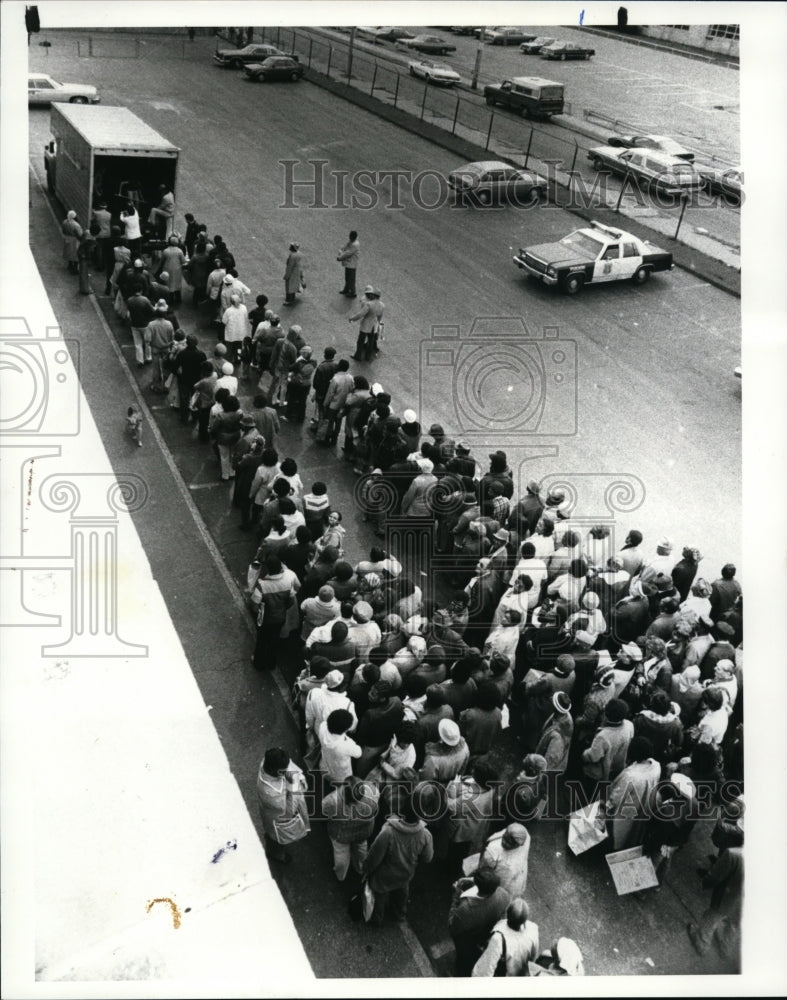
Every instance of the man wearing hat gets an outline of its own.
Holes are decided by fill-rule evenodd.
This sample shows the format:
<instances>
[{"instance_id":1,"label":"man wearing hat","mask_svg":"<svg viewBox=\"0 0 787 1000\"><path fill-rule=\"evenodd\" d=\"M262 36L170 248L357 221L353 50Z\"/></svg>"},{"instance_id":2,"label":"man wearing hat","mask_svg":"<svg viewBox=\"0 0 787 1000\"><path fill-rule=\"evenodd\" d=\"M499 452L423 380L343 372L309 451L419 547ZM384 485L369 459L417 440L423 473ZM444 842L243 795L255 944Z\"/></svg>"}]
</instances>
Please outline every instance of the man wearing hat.
<instances>
[{"instance_id":1,"label":"man wearing hat","mask_svg":"<svg viewBox=\"0 0 787 1000\"><path fill-rule=\"evenodd\" d=\"M381 632L379 626L373 619L373 609L367 601L358 601L353 607L353 623L350 628L348 639L356 645L356 656L361 662L365 662L368 657L369 651L379 645L381 638Z\"/></svg>"},{"instance_id":2,"label":"man wearing hat","mask_svg":"<svg viewBox=\"0 0 787 1000\"><path fill-rule=\"evenodd\" d=\"M503 488L503 494L509 501L513 496L514 490L513 475L512 471L508 465L506 453L502 449L489 454L490 464L489 470L481 479L481 500L482 504L489 499L489 485L493 482L500 482Z\"/></svg>"},{"instance_id":3,"label":"man wearing hat","mask_svg":"<svg viewBox=\"0 0 787 1000\"><path fill-rule=\"evenodd\" d=\"M540 484L535 480L530 479L527 483L525 496L515 505L509 517L508 526L517 542L535 533L538 522L544 509L544 503L540 496Z\"/></svg>"},{"instance_id":4,"label":"man wearing hat","mask_svg":"<svg viewBox=\"0 0 787 1000\"><path fill-rule=\"evenodd\" d=\"M477 471L475 458L471 454L470 446L464 441L459 441L455 447L455 455L447 464L447 471L452 474L470 479L474 479Z\"/></svg>"},{"instance_id":5,"label":"man wearing hat","mask_svg":"<svg viewBox=\"0 0 787 1000\"><path fill-rule=\"evenodd\" d=\"M462 774L469 759L469 748L460 731L458 724L451 719L445 718L439 721L438 728L439 741L435 742L428 742L425 748L424 763L420 773L421 780L434 780L445 784Z\"/></svg>"},{"instance_id":6,"label":"man wearing hat","mask_svg":"<svg viewBox=\"0 0 787 1000\"><path fill-rule=\"evenodd\" d=\"M150 387L153 392L163 392L165 376L163 367L164 359L168 357L174 338L174 325L167 319L168 305L163 299L157 302L154 308L155 316L148 324L145 336L145 340L150 349L155 366L153 380Z\"/></svg>"},{"instance_id":7,"label":"man wearing hat","mask_svg":"<svg viewBox=\"0 0 787 1000\"><path fill-rule=\"evenodd\" d=\"M639 578L641 582L651 581L659 574L665 574L672 581L671 572L678 559L673 554L674 545L671 539L665 536L657 542L656 554L646 559L640 572Z\"/></svg>"},{"instance_id":8,"label":"man wearing hat","mask_svg":"<svg viewBox=\"0 0 787 1000\"><path fill-rule=\"evenodd\" d=\"M359 332L355 352L352 356L353 360L370 362L374 353L378 353L377 340L384 310L384 306L380 299L380 292L372 285L366 285L360 301L358 311L347 318L350 323L360 321Z\"/></svg>"},{"instance_id":9,"label":"man wearing hat","mask_svg":"<svg viewBox=\"0 0 787 1000\"><path fill-rule=\"evenodd\" d=\"M439 456L441 462L447 464L454 457L455 451L455 443L454 439L447 437L441 424L437 423L433 423L430 427L428 432L432 439L432 444Z\"/></svg>"},{"instance_id":10,"label":"man wearing hat","mask_svg":"<svg viewBox=\"0 0 787 1000\"><path fill-rule=\"evenodd\" d=\"M296 294L305 289L306 285L303 272L299 242L292 242L289 246L289 251L285 267L284 279L285 285L285 299L282 306L293 306L296 301Z\"/></svg>"},{"instance_id":11,"label":"man wearing hat","mask_svg":"<svg viewBox=\"0 0 787 1000\"><path fill-rule=\"evenodd\" d=\"M537 744L535 749L535 753L545 758L547 765L546 770L558 774L563 774L567 766L572 739L574 724L571 715L571 700L565 692L559 691L553 695L552 703L553 711L544 724Z\"/></svg>"},{"instance_id":12,"label":"man wearing hat","mask_svg":"<svg viewBox=\"0 0 787 1000\"><path fill-rule=\"evenodd\" d=\"M238 385L238 380L234 373L234 365L229 361L224 360L221 365L220 373L216 383L216 389L226 388L231 395L237 395Z\"/></svg>"},{"instance_id":13,"label":"man wearing hat","mask_svg":"<svg viewBox=\"0 0 787 1000\"><path fill-rule=\"evenodd\" d=\"M330 622L338 621L340 617L340 602L335 598L334 589L328 584L321 586L316 597L308 597L300 605L303 618L301 637L305 642L316 628Z\"/></svg>"},{"instance_id":14,"label":"man wearing hat","mask_svg":"<svg viewBox=\"0 0 787 1000\"><path fill-rule=\"evenodd\" d=\"M611 698L604 708L602 724L595 734L589 747L582 752L582 770L590 785L615 779L626 765L626 757L629 744L634 734L634 725L627 717L627 706L621 699Z\"/></svg>"}]
</instances>

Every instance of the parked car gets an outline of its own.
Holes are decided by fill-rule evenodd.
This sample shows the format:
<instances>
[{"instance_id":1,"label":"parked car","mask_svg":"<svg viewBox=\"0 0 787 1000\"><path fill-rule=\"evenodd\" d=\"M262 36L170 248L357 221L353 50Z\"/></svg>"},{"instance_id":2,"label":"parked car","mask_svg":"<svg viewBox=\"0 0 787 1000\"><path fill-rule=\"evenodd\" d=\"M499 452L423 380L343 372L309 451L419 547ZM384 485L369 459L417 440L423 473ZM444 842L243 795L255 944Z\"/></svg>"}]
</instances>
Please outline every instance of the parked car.
<instances>
[{"instance_id":1,"label":"parked car","mask_svg":"<svg viewBox=\"0 0 787 1000\"><path fill-rule=\"evenodd\" d=\"M592 221L590 227L577 230L555 243L542 244L520 249L513 259L516 265L529 275L550 286L558 286L567 294L573 295L579 292L585 284L610 282L630 279L636 284L645 284L654 272L671 270L673 266L672 252L662 250L653 244L624 231Z\"/></svg>"},{"instance_id":2,"label":"parked car","mask_svg":"<svg viewBox=\"0 0 787 1000\"><path fill-rule=\"evenodd\" d=\"M444 55L450 52L456 51L456 45L440 36L424 34L421 34L413 38L401 39L400 44L423 53Z\"/></svg>"},{"instance_id":3,"label":"parked car","mask_svg":"<svg viewBox=\"0 0 787 1000\"><path fill-rule=\"evenodd\" d=\"M414 34L403 28L395 27L380 27L375 29L375 38L378 40L392 41L394 42L406 39L411 39L415 37Z\"/></svg>"},{"instance_id":4,"label":"parked car","mask_svg":"<svg viewBox=\"0 0 787 1000\"><path fill-rule=\"evenodd\" d=\"M634 148L645 148L657 150L680 158L690 162L694 160L695 154L676 141L668 137L652 135L617 135L609 137L608 144L613 147Z\"/></svg>"},{"instance_id":5,"label":"parked car","mask_svg":"<svg viewBox=\"0 0 787 1000\"><path fill-rule=\"evenodd\" d=\"M224 68L239 68L250 63L260 63L269 57L286 55L297 60L297 56L293 53L286 53L271 44L251 44L239 49L225 49L217 50L214 54L214 63Z\"/></svg>"},{"instance_id":6,"label":"parked car","mask_svg":"<svg viewBox=\"0 0 787 1000\"><path fill-rule=\"evenodd\" d=\"M54 103L96 104L100 102L100 97L94 86L71 83L60 83L47 74L38 74L28 74L28 104L43 105Z\"/></svg>"},{"instance_id":7,"label":"parked car","mask_svg":"<svg viewBox=\"0 0 787 1000\"><path fill-rule=\"evenodd\" d=\"M622 149L610 146L592 148L588 152L588 157L597 171L608 169L614 173L630 176L639 183L648 186L653 186L658 192L672 196L698 189L702 186L702 178L694 166L685 160L656 150L634 148Z\"/></svg>"},{"instance_id":8,"label":"parked car","mask_svg":"<svg viewBox=\"0 0 787 1000\"><path fill-rule=\"evenodd\" d=\"M564 110L564 87L562 83L538 77L515 77L510 80L504 80L500 85L485 85L484 90L485 101L490 106L499 105L526 117L542 118L548 120L553 114L562 114Z\"/></svg>"},{"instance_id":9,"label":"parked car","mask_svg":"<svg viewBox=\"0 0 787 1000\"><path fill-rule=\"evenodd\" d=\"M451 86L462 81L459 74L445 63L436 62L426 58L410 61L409 66L410 75L423 79L428 82L441 85Z\"/></svg>"},{"instance_id":10,"label":"parked car","mask_svg":"<svg viewBox=\"0 0 787 1000\"><path fill-rule=\"evenodd\" d=\"M451 26L450 29L451 33L463 36L468 36L477 35L482 29L477 27L465 25L463 26Z\"/></svg>"},{"instance_id":11,"label":"parked car","mask_svg":"<svg viewBox=\"0 0 787 1000\"><path fill-rule=\"evenodd\" d=\"M547 59L564 61L568 59L590 59L595 53L594 49L569 42L556 41L543 47L540 51L540 57Z\"/></svg>"},{"instance_id":12,"label":"parked car","mask_svg":"<svg viewBox=\"0 0 787 1000\"><path fill-rule=\"evenodd\" d=\"M521 52L528 54L537 54L546 46L554 43L556 39L552 37L544 36L539 36L532 40L521 43L519 47Z\"/></svg>"},{"instance_id":13,"label":"parked car","mask_svg":"<svg viewBox=\"0 0 787 1000\"><path fill-rule=\"evenodd\" d=\"M264 81L287 80L294 82L300 80L304 74L304 68L299 62L288 56L272 56L259 63L251 63L244 67L244 72L247 78L253 81Z\"/></svg>"},{"instance_id":14,"label":"parked car","mask_svg":"<svg viewBox=\"0 0 787 1000\"><path fill-rule=\"evenodd\" d=\"M531 41L536 37L534 33L530 32L525 32L521 28L505 26L492 29L486 33L485 40L488 44L505 46L515 44Z\"/></svg>"},{"instance_id":15,"label":"parked car","mask_svg":"<svg viewBox=\"0 0 787 1000\"><path fill-rule=\"evenodd\" d=\"M469 163L451 172L447 178L449 186L456 192L462 201L468 200L484 205L495 203L512 202L519 204L528 204L546 197L548 187L547 180L533 171L519 169L501 161L481 161Z\"/></svg>"},{"instance_id":16,"label":"parked car","mask_svg":"<svg viewBox=\"0 0 787 1000\"><path fill-rule=\"evenodd\" d=\"M694 163L702 180L702 188L711 193L719 193L733 202L738 203L742 201L744 177L741 166L723 169Z\"/></svg>"}]
</instances>

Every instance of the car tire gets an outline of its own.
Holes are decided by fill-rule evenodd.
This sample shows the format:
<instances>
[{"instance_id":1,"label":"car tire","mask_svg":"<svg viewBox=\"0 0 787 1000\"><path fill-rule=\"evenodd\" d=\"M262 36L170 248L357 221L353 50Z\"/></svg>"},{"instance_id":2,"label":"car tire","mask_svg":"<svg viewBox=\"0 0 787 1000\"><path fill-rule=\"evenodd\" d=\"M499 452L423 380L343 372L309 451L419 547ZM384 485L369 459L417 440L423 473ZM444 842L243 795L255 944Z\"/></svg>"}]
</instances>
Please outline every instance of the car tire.
<instances>
[{"instance_id":1,"label":"car tire","mask_svg":"<svg viewBox=\"0 0 787 1000\"><path fill-rule=\"evenodd\" d=\"M529 109L523 106L519 109L519 113L521 117L526 118L530 117L529 110Z\"/></svg>"},{"instance_id":2,"label":"car tire","mask_svg":"<svg viewBox=\"0 0 787 1000\"><path fill-rule=\"evenodd\" d=\"M604 168L604 164L600 157L594 157L592 164L596 171L600 171Z\"/></svg>"},{"instance_id":3,"label":"car tire","mask_svg":"<svg viewBox=\"0 0 787 1000\"><path fill-rule=\"evenodd\" d=\"M647 283L650 277L651 269L643 266L636 271L632 278L632 282L637 285L643 285Z\"/></svg>"},{"instance_id":4,"label":"car tire","mask_svg":"<svg viewBox=\"0 0 787 1000\"><path fill-rule=\"evenodd\" d=\"M560 56L560 61L565 61L566 59L566 53L561 53Z\"/></svg>"},{"instance_id":5,"label":"car tire","mask_svg":"<svg viewBox=\"0 0 787 1000\"><path fill-rule=\"evenodd\" d=\"M293 71L290 76L290 78L292 82L296 82L299 80L300 76L299 72Z\"/></svg>"},{"instance_id":6,"label":"car tire","mask_svg":"<svg viewBox=\"0 0 787 1000\"><path fill-rule=\"evenodd\" d=\"M477 197L478 203L484 206L487 206L491 204L491 192L483 190L477 193Z\"/></svg>"},{"instance_id":7,"label":"car tire","mask_svg":"<svg viewBox=\"0 0 787 1000\"><path fill-rule=\"evenodd\" d=\"M81 96L72 97L69 101L69 103L82 105L87 104L87 98Z\"/></svg>"},{"instance_id":8,"label":"car tire","mask_svg":"<svg viewBox=\"0 0 787 1000\"><path fill-rule=\"evenodd\" d=\"M584 276L581 274L570 274L563 280L563 291L568 295L577 295L582 289L585 282Z\"/></svg>"}]
</instances>

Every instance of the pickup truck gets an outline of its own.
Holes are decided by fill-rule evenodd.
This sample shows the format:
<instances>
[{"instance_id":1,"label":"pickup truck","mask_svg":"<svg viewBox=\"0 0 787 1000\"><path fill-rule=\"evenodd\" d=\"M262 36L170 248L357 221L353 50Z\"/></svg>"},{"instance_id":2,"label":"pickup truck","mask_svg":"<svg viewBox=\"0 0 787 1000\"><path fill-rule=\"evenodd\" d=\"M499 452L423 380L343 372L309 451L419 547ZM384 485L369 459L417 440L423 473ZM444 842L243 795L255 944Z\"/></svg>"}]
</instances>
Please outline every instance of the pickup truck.
<instances>
[{"instance_id":1,"label":"pickup truck","mask_svg":"<svg viewBox=\"0 0 787 1000\"><path fill-rule=\"evenodd\" d=\"M564 84L538 77L515 77L498 85L487 85L484 89L484 94L487 105L494 106L499 105L520 114L524 117L543 118L547 119L556 114L561 114L564 109Z\"/></svg>"}]
</instances>

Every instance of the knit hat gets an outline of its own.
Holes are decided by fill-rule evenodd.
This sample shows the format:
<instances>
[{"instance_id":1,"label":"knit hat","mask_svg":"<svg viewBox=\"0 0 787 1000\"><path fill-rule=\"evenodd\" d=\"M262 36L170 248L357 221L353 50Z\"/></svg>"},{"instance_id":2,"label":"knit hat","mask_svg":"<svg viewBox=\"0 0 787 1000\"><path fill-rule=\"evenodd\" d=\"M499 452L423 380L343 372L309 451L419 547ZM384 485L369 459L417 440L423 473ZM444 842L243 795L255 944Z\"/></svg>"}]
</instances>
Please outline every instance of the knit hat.
<instances>
[{"instance_id":1,"label":"knit hat","mask_svg":"<svg viewBox=\"0 0 787 1000\"><path fill-rule=\"evenodd\" d=\"M365 623L370 621L373 616L373 610L370 604L365 601L359 601L354 605L353 612L353 617L360 623Z\"/></svg>"},{"instance_id":2,"label":"knit hat","mask_svg":"<svg viewBox=\"0 0 787 1000\"><path fill-rule=\"evenodd\" d=\"M344 681L344 676L341 670L336 669L329 672L324 679L325 683L330 690L334 690L340 687Z\"/></svg>"},{"instance_id":3,"label":"knit hat","mask_svg":"<svg viewBox=\"0 0 787 1000\"><path fill-rule=\"evenodd\" d=\"M673 547L673 543L668 537L664 536L658 541L656 549L658 555L667 555L671 554Z\"/></svg>"},{"instance_id":4,"label":"knit hat","mask_svg":"<svg viewBox=\"0 0 787 1000\"><path fill-rule=\"evenodd\" d=\"M223 356L227 354L227 348L225 344L220 342L215 345L213 353L218 356Z\"/></svg>"},{"instance_id":5,"label":"knit hat","mask_svg":"<svg viewBox=\"0 0 787 1000\"><path fill-rule=\"evenodd\" d=\"M600 605L600 599L598 594L592 591L587 591L582 598L583 607L589 610L596 610Z\"/></svg>"},{"instance_id":6,"label":"knit hat","mask_svg":"<svg viewBox=\"0 0 787 1000\"><path fill-rule=\"evenodd\" d=\"M519 823L512 823L504 830L504 837L517 846L523 845L528 840L528 833L525 827Z\"/></svg>"},{"instance_id":7,"label":"knit hat","mask_svg":"<svg viewBox=\"0 0 787 1000\"><path fill-rule=\"evenodd\" d=\"M377 573L371 572L364 575L363 578L364 581L369 587L374 588L379 587L381 582L380 577Z\"/></svg>"},{"instance_id":8,"label":"knit hat","mask_svg":"<svg viewBox=\"0 0 787 1000\"><path fill-rule=\"evenodd\" d=\"M441 719L438 725L438 731L441 741L447 745L453 747L458 745L461 738L461 734L458 725L453 721L449 719Z\"/></svg>"},{"instance_id":9,"label":"knit hat","mask_svg":"<svg viewBox=\"0 0 787 1000\"><path fill-rule=\"evenodd\" d=\"M630 642L621 646L620 652L627 655L635 662L641 662L643 659L643 653L641 648L634 642Z\"/></svg>"}]
</instances>

